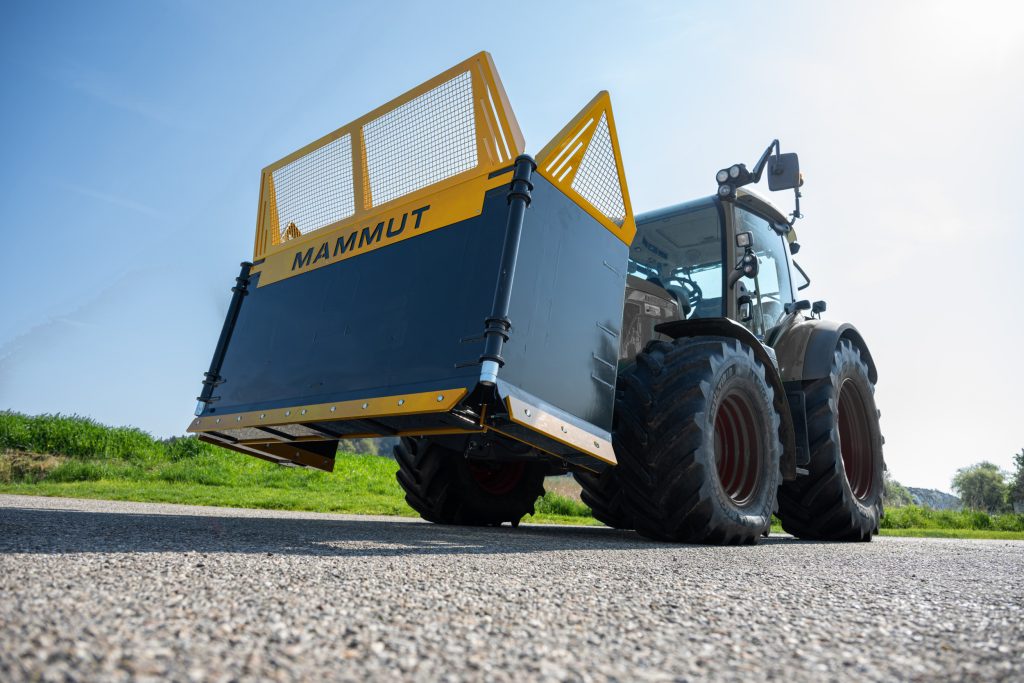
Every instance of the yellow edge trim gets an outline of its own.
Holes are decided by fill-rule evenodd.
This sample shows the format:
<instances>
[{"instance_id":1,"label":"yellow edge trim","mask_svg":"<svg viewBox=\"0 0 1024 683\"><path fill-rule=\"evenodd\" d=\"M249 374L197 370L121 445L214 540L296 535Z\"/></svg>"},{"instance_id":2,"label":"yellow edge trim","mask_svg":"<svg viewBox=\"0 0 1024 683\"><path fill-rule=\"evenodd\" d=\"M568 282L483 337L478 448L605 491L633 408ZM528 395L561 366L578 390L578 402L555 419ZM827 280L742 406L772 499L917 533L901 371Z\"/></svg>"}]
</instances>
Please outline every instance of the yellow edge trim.
<instances>
[{"instance_id":1,"label":"yellow edge trim","mask_svg":"<svg viewBox=\"0 0 1024 683\"><path fill-rule=\"evenodd\" d=\"M261 273L258 288L270 284L418 236L481 215L486 191L509 184L510 176L503 174L490 178L487 173L468 178L457 177L431 187L430 191L414 193L403 199L403 203L375 214L350 218L270 249L261 264L252 269L252 273ZM360 245L365 229L368 238L377 235L374 241ZM296 266L296 258L303 264L310 249L308 265ZM388 229L399 230L392 237L387 236ZM340 252L338 240L346 245L344 252ZM354 234L354 242L348 243Z\"/></svg>"},{"instance_id":2,"label":"yellow edge trim","mask_svg":"<svg viewBox=\"0 0 1024 683\"><path fill-rule=\"evenodd\" d=\"M514 129L510 124L516 145L522 150L522 137L515 135L519 128L504 91L490 55L486 51L482 51L425 81L377 108L266 166L263 172L271 172L280 168L314 150L353 131L431 90L480 64L493 79L487 82L495 84L500 104L496 102L496 107L500 107L508 123L515 123Z\"/></svg>"},{"instance_id":3,"label":"yellow edge trim","mask_svg":"<svg viewBox=\"0 0 1024 683\"><path fill-rule=\"evenodd\" d=\"M256 427L381 417L443 412L449 412L467 393L466 387L358 400L308 405L195 418L187 430L191 433L211 432L248 427Z\"/></svg>"},{"instance_id":4,"label":"yellow edge trim","mask_svg":"<svg viewBox=\"0 0 1024 683\"><path fill-rule=\"evenodd\" d=\"M563 422L556 417L509 395L504 399L510 419L517 424L609 464L616 465L617 461L611 441L592 434L574 425ZM559 428L558 432L550 422L558 422ZM525 412L528 408L531 414L528 418Z\"/></svg>"},{"instance_id":5,"label":"yellow edge trim","mask_svg":"<svg viewBox=\"0 0 1024 683\"><path fill-rule=\"evenodd\" d=\"M541 149L535 157L539 168L548 163L550 157L572 138L577 130L584 121L594 116L594 110L599 108L603 104L611 99L607 91L600 91Z\"/></svg>"}]
</instances>

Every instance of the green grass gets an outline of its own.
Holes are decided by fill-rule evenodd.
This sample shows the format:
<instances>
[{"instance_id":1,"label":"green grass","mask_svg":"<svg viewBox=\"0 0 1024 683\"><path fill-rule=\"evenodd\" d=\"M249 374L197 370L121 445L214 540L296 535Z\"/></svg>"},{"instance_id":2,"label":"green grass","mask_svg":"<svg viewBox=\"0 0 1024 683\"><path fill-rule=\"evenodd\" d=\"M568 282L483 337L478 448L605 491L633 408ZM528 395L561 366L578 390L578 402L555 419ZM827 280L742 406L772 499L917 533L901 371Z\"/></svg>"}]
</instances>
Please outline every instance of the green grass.
<instances>
[{"instance_id":1,"label":"green grass","mask_svg":"<svg viewBox=\"0 0 1024 683\"><path fill-rule=\"evenodd\" d=\"M1024 541L1024 531L1008 531L969 529L911 528L903 528L899 529L880 528L879 536L911 537L969 539L987 539Z\"/></svg>"},{"instance_id":2,"label":"green grass","mask_svg":"<svg viewBox=\"0 0 1024 683\"><path fill-rule=\"evenodd\" d=\"M1024 540L1024 515L1012 514L1001 514L991 515L978 511L943 511L917 506L906 506L886 510L880 525L879 536L978 539L1015 540ZM778 519L773 516L772 533L784 533Z\"/></svg>"},{"instance_id":3,"label":"green grass","mask_svg":"<svg viewBox=\"0 0 1024 683\"><path fill-rule=\"evenodd\" d=\"M279 466L207 444L190 437L160 441L135 428L105 426L83 417L52 415L28 416L12 412L0 412L0 493L256 508L405 516L417 516L404 500L404 495L394 476L398 465L392 460L373 455L338 454L333 473ZM880 535L953 538L983 538L1024 540L1024 515L989 515L978 512L950 512L910 506L886 511ZM538 523L599 525L586 505L570 496L549 491L536 502L536 514L523 521ZM776 522L773 532L782 532Z\"/></svg>"},{"instance_id":4,"label":"green grass","mask_svg":"<svg viewBox=\"0 0 1024 683\"><path fill-rule=\"evenodd\" d=\"M89 498L236 507L408 516L415 516L394 476L398 465L392 460L373 455L338 454L333 473L279 466L189 438L160 441L137 429L107 427L85 418L55 415L28 416L0 411L0 493ZM527 522L598 524L583 504L549 493L537 501L535 516L525 518Z\"/></svg>"},{"instance_id":5,"label":"green grass","mask_svg":"<svg viewBox=\"0 0 1024 683\"><path fill-rule=\"evenodd\" d=\"M881 522L881 530L891 532L886 535L898 535L894 532L929 530L949 530L987 532L1001 532L1024 533L1024 515L1014 514L996 514L992 515L979 511L960 511L938 510L916 506L907 506L887 510Z\"/></svg>"}]
</instances>

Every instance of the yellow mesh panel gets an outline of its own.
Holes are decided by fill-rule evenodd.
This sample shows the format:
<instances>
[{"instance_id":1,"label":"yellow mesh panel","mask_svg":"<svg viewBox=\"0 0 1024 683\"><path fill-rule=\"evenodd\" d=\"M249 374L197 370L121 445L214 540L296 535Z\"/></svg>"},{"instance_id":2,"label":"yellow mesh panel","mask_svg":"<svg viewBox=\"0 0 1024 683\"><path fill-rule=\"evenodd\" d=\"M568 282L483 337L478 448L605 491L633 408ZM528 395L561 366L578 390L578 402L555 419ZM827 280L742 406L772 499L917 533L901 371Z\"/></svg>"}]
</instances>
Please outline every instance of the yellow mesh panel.
<instances>
[{"instance_id":1,"label":"yellow mesh panel","mask_svg":"<svg viewBox=\"0 0 1024 683\"><path fill-rule=\"evenodd\" d=\"M476 135L471 78L467 71L363 126L370 192L373 204L379 205L473 168L477 163Z\"/></svg>"},{"instance_id":2,"label":"yellow mesh panel","mask_svg":"<svg viewBox=\"0 0 1024 683\"><path fill-rule=\"evenodd\" d=\"M384 205L406 201L497 170L525 151L522 135L489 55L481 52L379 108L265 168L254 251L255 259L283 243L303 239L311 232L359 222L360 218L379 213Z\"/></svg>"},{"instance_id":3,"label":"yellow mesh panel","mask_svg":"<svg viewBox=\"0 0 1024 683\"><path fill-rule=\"evenodd\" d=\"M588 147L580 162L579 167L571 184L572 188L616 225L622 226L626 213L622 191L607 122L607 115L603 113Z\"/></svg>"},{"instance_id":4,"label":"yellow mesh panel","mask_svg":"<svg viewBox=\"0 0 1024 683\"><path fill-rule=\"evenodd\" d=\"M545 146L537 156L538 172L575 201L609 230L628 245L635 235L635 225L618 144L609 96L603 90Z\"/></svg>"},{"instance_id":5,"label":"yellow mesh panel","mask_svg":"<svg viewBox=\"0 0 1024 683\"><path fill-rule=\"evenodd\" d=\"M280 239L291 239L334 223L353 215L355 211L354 191L352 177L352 137L347 134L302 156L272 173ZM288 236L289 226L294 226Z\"/></svg>"}]
</instances>

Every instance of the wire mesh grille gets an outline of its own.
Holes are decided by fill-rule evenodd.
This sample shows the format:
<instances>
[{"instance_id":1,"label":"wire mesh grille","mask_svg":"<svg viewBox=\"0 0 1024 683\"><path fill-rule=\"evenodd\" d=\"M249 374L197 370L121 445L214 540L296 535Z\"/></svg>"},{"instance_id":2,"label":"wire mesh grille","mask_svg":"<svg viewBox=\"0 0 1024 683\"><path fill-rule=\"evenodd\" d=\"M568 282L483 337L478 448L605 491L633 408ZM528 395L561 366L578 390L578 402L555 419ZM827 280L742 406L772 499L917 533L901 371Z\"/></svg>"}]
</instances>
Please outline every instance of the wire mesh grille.
<instances>
[{"instance_id":1,"label":"wire mesh grille","mask_svg":"<svg viewBox=\"0 0 1024 683\"><path fill-rule=\"evenodd\" d=\"M465 72L366 124L363 128L369 183L373 206L379 205L473 168L477 163L477 148L471 74Z\"/></svg>"},{"instance_id":2,"label":"wire mesh grille","mask_svg":"<svg viewBox=\"0 0 1024 683\"><path fill-rule=\"evenodd\" d=\"M579 168L570 186L599 211L615 224L621 226L625 219L625 206L614 152L607 122L607 115L603 113L589 145L580 162Z\"/></svg>"},{"instance_id":3,"label":"wire mesh grille","mask_svg":"<svg viewBox=\"0 0 1024 683\"><path fill-rule=\"evenodd\" d=\"M345 134L337 139L309 153L274 171L272 175L274 188L280 239L284 241L321 228L353 215L355 210L351 134Z\"/></svg>"}]
</instances>

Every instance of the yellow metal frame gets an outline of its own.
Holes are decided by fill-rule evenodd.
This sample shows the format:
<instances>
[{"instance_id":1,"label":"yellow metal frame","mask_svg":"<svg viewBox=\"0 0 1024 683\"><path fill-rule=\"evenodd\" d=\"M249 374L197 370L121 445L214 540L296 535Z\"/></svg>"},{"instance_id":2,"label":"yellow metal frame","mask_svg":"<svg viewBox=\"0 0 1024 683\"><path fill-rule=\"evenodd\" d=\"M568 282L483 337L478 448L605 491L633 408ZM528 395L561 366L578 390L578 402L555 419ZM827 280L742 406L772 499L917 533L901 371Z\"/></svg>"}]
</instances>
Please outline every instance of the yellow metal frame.
<instances>
[{"instance_id":1,"label":"yellow metal frame","mask_svg":"<svg viewBox=\"0 0 1024 683\"><path fill-rule=\"evenodd\" d=\"M479 215L483 208L483 197L488 190L509 184L509 176L484 174L467 178L454 185L444 182L429 188L429 203L425 198L422 190L388 204L382 212L364 217L355 222L349 219L330 227L317 230L284 243L266 256L263 261L251 269L252 274L261 273L258 283L260 287L417 236ZM365 230L379 238L366 245L360 241ZM339 254L339 240L352 246ZM302 261L308 256L306 265L296 268L296 258ZM392 229L399 230L392 237Z\"/></svg>"},{"instance_id":2,"label":"yellow metal frame","mask_svg":"<svg viewBox=\"0 0 1024 683\"><path fill-rule=\"evenodd\" d=\"M466 388L453 389L308 405L301 405L277 409L208 416L194 419L187 432L216 432L233 429L319 422L353 419L361 419L444 412L448 412L458 404L467 393Z\"/></svg>"},{"instance_id":3,"label":"yellow metal frame","mask_svg":"<svg viewBox=\"0 0 1024 683\"><path fill-rule=\"evenodd\" d=\"M590 433L549 413L538 407L527 403L515 397L509 396L504 399L510 420L521 426L543 435L557 442L588 454L597 459L612 465L617 464L613 446L607 438ZM497 428L491 428L509 436ZM519 437L510 437L517 440L522 441Z\"/></svg>"},{"instance_id":4,"label":"yellow metal frame","mask_svg":"<svg viewBox=\"0 0 1024 683\"><path fill-rule=\"evenodd\" d=\"M427 197L511 164L525 149L524 139L490 54L486 52L480 52L378 108L269 165L262 172L254 250L255 260L297 245L297 240L282 240L276 207L276 197L273 182L274 171L346 135L351 135L355 210L352 216L302 235L302 238L328 230L350 228L367 223L370 219L400 205L414 204ZM379 204L374 204L370 189L363 126L462 74L469 72L471 78L478 160L474 167L421 189Z\"/></svg>"},{"instance_id":5,"label":"yellow metal frame","mask_svg":"<svg viewBox=\"0 0 1024 683\"><path fill-rule=\"evenodd\" d=\"M576 202L607 229L629 246L637 232L621 156L609 93L601 90L539 153L536 158L538 172ZM580 163L590 144L603 113L606 117L625 211L624 219L621 226L612 221L571 187L579 169Z\"/></svg>"}]
</instances>

